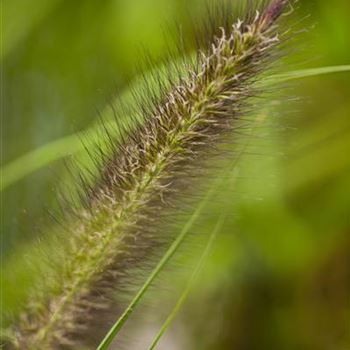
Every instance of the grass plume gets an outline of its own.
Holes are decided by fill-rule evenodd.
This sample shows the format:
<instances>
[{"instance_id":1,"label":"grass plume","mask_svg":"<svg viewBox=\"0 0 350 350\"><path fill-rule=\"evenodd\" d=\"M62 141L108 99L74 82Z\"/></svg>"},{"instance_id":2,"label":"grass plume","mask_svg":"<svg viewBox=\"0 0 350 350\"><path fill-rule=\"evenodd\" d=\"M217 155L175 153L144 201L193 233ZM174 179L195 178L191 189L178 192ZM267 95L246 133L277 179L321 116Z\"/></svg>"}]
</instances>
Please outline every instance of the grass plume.
<instances>
[{"instance_id":1,"label":"grass plume","mask_svg":"<svg viewBox=\"0 0 350 350\"><path fill-rule=\"evenodd\" d=\"M175 206L180 195L194 183L194 178L205 165L205 159L216 156L220 145L224 143L248 110L250 99L255 95L254 84L270 65L279 42L280 30L276 20L287 10L288 0L262 1L258 8L248 8L244 17L234 23L227 23L232 14L227 14L227 18L221 18L222 24L209 29L214 33L199 50L194 62L188 60L178 72L187 71L174 81L159 81L161 93L160 99L149 91L147 101L139 107L145 122L118 142L111 138L109 148L113 156L102 154L104 167L94 185L84 185L84 207L78 211L68 224L71 234L62 263L45 280L46 286L35 291L26 310L15 327L15 339L11 347L19 349L66 349L92 347L98 343L98 337L109 328L102 323L114 302L112 293L121 286L130 266L137 266L155 248L168 241L157 228L160 221Z\"/></svg>"}]
</instances>

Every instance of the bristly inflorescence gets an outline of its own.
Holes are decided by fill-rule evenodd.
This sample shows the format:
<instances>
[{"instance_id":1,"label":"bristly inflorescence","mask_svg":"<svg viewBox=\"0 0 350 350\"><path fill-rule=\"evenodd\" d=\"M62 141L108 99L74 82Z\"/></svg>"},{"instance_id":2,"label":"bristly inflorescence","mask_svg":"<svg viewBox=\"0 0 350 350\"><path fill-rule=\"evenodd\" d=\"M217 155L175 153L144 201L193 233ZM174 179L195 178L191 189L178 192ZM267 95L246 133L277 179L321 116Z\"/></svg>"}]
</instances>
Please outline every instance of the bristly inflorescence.
<instances>
[{"instance_id":1,"label":"bristly inflorescence","mask_svg":"<svg viewBox=\"0 0 350 350\"><path fill-rule=\"evenodd\" d=\"M273 56L274 48L278 45L280 32L276 22L286 8L288 0L273 0L255 12L253 18L250 14L228 27L223 26L207 47L200 50L194 63L185 64L186 72L166 91L162 91L161 98L141 108L145 122L121 141L110 143L115 151L105 164L97 185L86 188L89 205L78 212L78 217L69 224L71 235L62 265L53 271L47 280L47 286L33 294L30 305L14 328L16 337L13 347L20 349L71 349L91 347L99 340L91 336L91 328L96 337L101 335L97 329L106 330L108 326L108 313L114 304L113 294L120 286L130 266L135 266L147 256L153 248L167 241L160 230L156 230L160 215L169 212L173 198L178 198L185 189L184 184L192 183L189 174L200 170L202 160L215 154L215 148L226 139L244 113L251 97L255 94L253 84L267 68Z\"/></svg>"}]
</instances>

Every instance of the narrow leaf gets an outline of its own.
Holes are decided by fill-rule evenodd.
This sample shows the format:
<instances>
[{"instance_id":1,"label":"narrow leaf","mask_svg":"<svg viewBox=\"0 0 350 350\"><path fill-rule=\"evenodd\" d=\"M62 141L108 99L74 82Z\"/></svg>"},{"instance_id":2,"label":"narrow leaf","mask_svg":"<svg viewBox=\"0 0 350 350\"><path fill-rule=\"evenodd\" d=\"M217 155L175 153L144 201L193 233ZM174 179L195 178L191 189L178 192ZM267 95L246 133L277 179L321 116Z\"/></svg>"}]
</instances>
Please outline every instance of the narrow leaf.
<instances>
[{"instance_id":1,"label":"narrow leaf","mask_svg":"<svg viewBox=\"0 0 350 350\"><path fill-rule=\"evenodd\" d=\"M176 239L171 245L165 254L150 275L137 294L128 306L122 315L112 327L100 344L96 350L106 350L112 342L117 334L125 323L138 304L145 293L159 274L163 269L167 263L175 253L188 234L190 230L194 223L198 218L205 206L213 196L217 189L220 182L216 181L209 191L208 191L206 196L200 203Z\"/></svg>"},{"instance_id":2,"label":"narrow leaf","mask_svg":"<svg viewBox=\"0 0 350 350\"><path fill-rule=\"evenodd\" d=\"M190 278L185 289L181 295L177 302L162 326L159 332L154 339L151 344L148 350L153 350L169 327L179 311L182 306L188 297L191 290L199 275L212 248L214 242L224 223L225 219L225 215L221 215L217 223L210 236L207 244Z\"/></svg>"},{"instance_id":3,"label":"narrow leaf","mask_svg":"<svg viewBox=\"0 0 350 350\"><path fill-rule=\"evenodd\" d=\"M268 84L274 83L272 84L286 82L291 80L304 79L302 78L314 77L329 74L345 72L350 72L350 65L341 65L339 66L335 66L315 68L306 69L293 71L280 74L273 75L269 77L264 82Z\"/></svg>"}]
</instances>

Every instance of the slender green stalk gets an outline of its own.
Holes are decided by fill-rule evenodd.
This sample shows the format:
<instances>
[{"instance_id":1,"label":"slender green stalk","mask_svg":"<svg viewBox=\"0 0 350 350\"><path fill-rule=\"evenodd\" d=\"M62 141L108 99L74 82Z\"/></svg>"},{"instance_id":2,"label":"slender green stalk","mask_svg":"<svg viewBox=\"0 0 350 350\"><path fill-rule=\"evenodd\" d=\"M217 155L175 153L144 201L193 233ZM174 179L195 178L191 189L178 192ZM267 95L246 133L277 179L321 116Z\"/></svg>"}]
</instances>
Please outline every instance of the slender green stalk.
<instances>
[{"instance_id":1,"label":"slender green stalk","mask_svg":"<svg viewBox=\"0 0 350 350\"><path fill-rule=\"evenodd\" d=\"M167 318L156 336L147 350L153 350L156 346L173 321L180 309L187 299L193 286L198 278L199 274L203 267L208 256L212 249L213 244L224 223L225 219L225 215L221 215L215 227L210 235L209 239L205 248L189 280L185 289Z\"/></svg>"},{"instance_id":2,"label":"slender green stalk","mask_svg":"<svg viewBox=\"0 0 350 350\"><path fill-rule=\"evenodd\" d=\"M216 181L212 188L208 192L205 198L201 202L183 228L180 233L164 255L153 271L129 305L121 316L117 321L112 327L100 344L96 350L106 350L112 342L129 317L141 300L146 291L148 290L152 283L163 269L167 263L179 248L181 244L189 233L191 228L195 222L198 218L204 208L215 193L221 181Z\"/></svg>"}]
</instances>

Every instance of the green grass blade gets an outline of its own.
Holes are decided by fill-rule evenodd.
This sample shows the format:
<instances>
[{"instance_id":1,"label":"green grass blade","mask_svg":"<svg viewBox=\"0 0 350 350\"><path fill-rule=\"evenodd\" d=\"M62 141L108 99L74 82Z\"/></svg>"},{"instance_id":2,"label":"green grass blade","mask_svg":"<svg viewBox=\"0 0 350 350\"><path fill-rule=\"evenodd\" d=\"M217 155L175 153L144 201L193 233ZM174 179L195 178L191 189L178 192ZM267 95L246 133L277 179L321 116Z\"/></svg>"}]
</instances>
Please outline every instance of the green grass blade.
<instances>
[{"instance_id":1,"label":"green grass blade","mask_svg":"<svg viewBox=\"0 0 350 350\"><path fill-rule=\"evenodd\" d=\"M24 155L5 165L0 171L2 180L0 186L0 191L1 191L37 170L44 167L53 162L72 154L75 154L83 150L84 147L81 142L79 136L86 133L78 133L49 143L39 148ZM350 65L344 65L338 66L316 68L293 71L288 73L274 75L265 79L263 83L266 85L276 83L286 82L287 81L335 73L346 72L350 72ZM95 124L88 132L98 128Z\"/></svg>"},{"instance_id":2,"label":"green grass blade","mask_svg":"<svg viewBox=\"0 0 350 350\"><path fill-rule=\"evenodd\" d=\"M6 165L1 170L1 176L2 180L0 184L0 192L28 175L44 167L53 162L69 155L83 150L83 145L80 139L75 135L65 137L47 144L18 158Z\"/></svg>"},{"instance_id":3,"label":"green grass blade","mask_svg":"<svg viewBox=\"0 0 350 350\"><path fill-rule=\"evenodd\" d=\"M209 191L207 193L204 199L200 203L175 240L171 245L165 254L159 262L139 291L124 312L112 327L100 344L96 350L106 350L112 342L119 331L125 323L135 308L139 303L141 299L152 283L175 253L188 234L191 228L194 223L198 218L205 206L209 201L212 197L217 189L220 182L216 181Z\"/></svg>"},{"instance_id":4,"label":"green grass blade","mask_svg":"<svg viewBox=\"0 0 350 350\"><path fill-rule=\"evenodd\" d=\"M210 236L207 244L189 280L185 289L167 318L156 336L147 350L153 350L169 327L184 303L187 299L191 290L199 275L212 248L214 242L224 223L225 215L221 215L217 223Z\"/></svg>"},{"instance_id":5,"label":"green grass blade","mask_svg":"<svg viewBox=\"0 0 350 350\"><path fill-rule=\"evenodd\" d=\"M341 65L337 66L334 66L314 68L298 70L284 73L280 74L273 75L265 79L264 83L280 83L289 81L293 80L302 79L310 77L322 76L322 75L338 73L346 72L350 72L350 65Z\"/></svg>"}]
</instances>

